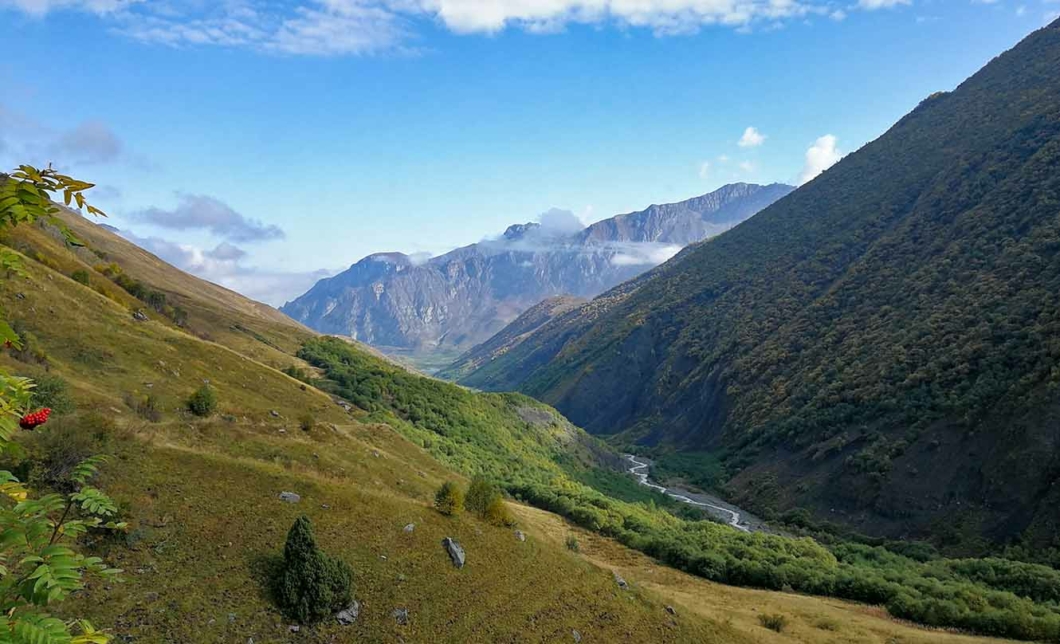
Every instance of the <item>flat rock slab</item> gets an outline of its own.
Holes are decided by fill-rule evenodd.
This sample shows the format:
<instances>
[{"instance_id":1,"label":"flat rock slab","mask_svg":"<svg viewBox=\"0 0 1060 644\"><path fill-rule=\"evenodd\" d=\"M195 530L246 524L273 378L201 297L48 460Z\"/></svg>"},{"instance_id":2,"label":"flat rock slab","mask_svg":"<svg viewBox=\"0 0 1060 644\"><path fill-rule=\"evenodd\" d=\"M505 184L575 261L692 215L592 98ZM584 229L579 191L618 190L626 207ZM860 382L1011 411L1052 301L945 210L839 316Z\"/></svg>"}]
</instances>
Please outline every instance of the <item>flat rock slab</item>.
<instances>
[{"instance_id":1,"label":"flat rock slab","mask_svg":"<svg viewBox=\"0 0 1060 644\"><path fill-rule=\"evenodd\" d=\"M453 563L458 568L463 568L466 559L464 550L457 542L447 536L442 542L443 547L445 548Z\"/></svg>"},{"instance_id":2,"label":"flat rock slab","mask_svg":"<svg viewBox=\"0 0 1060 644\"><path fill-rule=\"evenodd\" d=\"M296 503L300 502L301 498L298 494L291 492L284 491L280 493L279 498L281 500L288 503Z\"/></svg>"}]
</instances>

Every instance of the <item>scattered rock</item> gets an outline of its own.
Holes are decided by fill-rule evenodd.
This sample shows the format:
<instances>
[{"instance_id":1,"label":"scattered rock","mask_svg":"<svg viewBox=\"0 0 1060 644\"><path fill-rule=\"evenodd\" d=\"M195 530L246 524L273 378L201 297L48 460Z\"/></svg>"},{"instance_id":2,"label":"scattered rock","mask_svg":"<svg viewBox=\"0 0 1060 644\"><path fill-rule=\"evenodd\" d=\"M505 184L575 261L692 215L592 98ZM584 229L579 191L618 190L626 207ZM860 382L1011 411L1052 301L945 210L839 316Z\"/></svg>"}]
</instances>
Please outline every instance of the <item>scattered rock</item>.
<instances>
[{"instance_id":1,"label":"scattered rock","mask_svg":"<svg viewBox=\"0 0 1060 644\"><path fill-rule=\"evenodd\" d=\"M572 635L574 642L579 643L581 642L581 635L579 631L575 629L576 630L572 630Z\"/></svg>"},{"instance_id":2,"label":"scattered rock","mask_svg":"<svg viewBox=\"0 0 1060 644\"><path fill-rule=\"evenodd\" d=\"M326 504L321 504L321 508L326 510L329 509L330 509L330 505Z\"/></svg>"},{"instance_id":3,"label":"scattered rock","mask_svg":"<svg viewBox=\"0 0 1060 644\"><path fill-rule=\"evenodd\" d=\"M250 636L247 640L246 644L255 644L255 640L251 637Z\"/></svg>"},{"instance_id":4,"label":"scattered rock","mask_svg":"<svg viewBox=\"0 0 1060 644\"><path fill-rule=\"evenodd\" d=\"M675 616L677 614L673 606L667 605L665 608L668 613Z\"/></svg>"},{"instance_id":5,"label":"scattered rock","mask_svg":"<svg viewBox=\"0 0 1060 644\"><path fill-rule=\"evenodd\" d=\"M374 449L372 453L374 457L379 458L381 455L379 451L375 450Z\"/></svg>"},{"instance_id":6,"label":"scattered rock","mask_svg":"<svg viewBox=\"0 0 1060 644\"><path fill-rule=\"evenodd\" d=\"M276 410L270 410L270 415L275 418L279 418L280 416L279 412Z\"/></svg>"},{"instance_id":7,"label":"scattered rock","mask_svg":"<svg viewBox=\"0 0 1060 644\"><path fill-rule=\"evenodd\" d=\"M233 623L237 620L237 615L234 613L229 613L228 616L228 621L229 623Z\"/></svg>"},{"instance_id":8,"label":"scattered rock","mask_svg":"<svg viewBox=\"0 0 1060 644\"><path fill-rule=\"evenodd\" d=\"M402 625L403 626L408 624L409 618L408 610L404 608L399 608L392 611L392 615L395 619L398 625Z\"/></svg>"},{"instance_id":9,"label":"scattered rock","mask_svg":"<svg viewBox=\"0 0 1060 644\"><path fill-rule=\"evenodd\" d=\"M280 493L279 498L283 501L289 503L296 503L300 502L301 498L298 494L291 492L284 491Z\"/></svg>"},{"instance_id":10,"label":"scattered rock","mask_svg":"<svg viewBox=\"0 0 1060 644\"><path fill-rule=\"evenodd\" d=\"M139 321L147 321L148 317L142 310L138 309L132 313L133 319Z\"/></svg>"},{"instance_id":11,"label":"scattered rock","mask_svg":"<svg viewBox=\"0 0 1060 644\"><path fill-rule=\"evenodd\" d=\"M624 589L628 589L628 583L616 572L618 571L613 571L614 580L620 588Z\"/></svg>"},{"instance_id":12,"label":"scattered rock","mask_svg":"<svg viewBox=\"0 0 1060 644\"><path fill-rule=\"evenodd\" d=\"M415 526L413 523L408 523L410 524L405 525L403 529L404 533L410 533L414 532Z\"/></svg>"},{"instance_id":13,"label":"scattered rock","mask_svg":"<svg viewBox=\"0 0 1060 644\"><path fill-rule=\"evenodd\" d=\"M465 553L462 547L457 542L447 536L441 543L448 553L454 565L458 568L462 568L465 563Z\"/></svg>"},{"instance_id":14,"label":"scattered rock","mask_svg":"<svg viewBox=\"0 0 1060 644\"><path fill-rule=\"evenodd\" d=\"M347 626L354 624L359 615L360 609L360 604L358 601L354 600L349 607L339 612L335 615L336 619L340 625Z\"/></svg>"},{"instance_id":15,"label":"scattered rock","mask_svg":"<svg viewBox=\"0 0 1060 644\"><path fill-rule=\"evenodd\" d=\"M16 298L20 300L24 300L26 296L22 292L18 292L17 294L16 292Z\"/></svg>"},{"instance_id":16,"label":"scattered rock","mask_svg":"<svg viewBox=\"0 0 1060 644\"><path fill-rule=\"evenodd\" d=\"M293 633L297 633L300 632L300 626L296 625L293 625L289 626L289 632Z\"/></svg>"},{"instance_id":17,"label":"scattered rock","mask_svg":"<svg viewBox=\"0 0 1060 644\"><path fill-rule=\"evenodd\" d=\"M525 542L526 538L525 534L521 531L517 530L514 533L517 540L521 542Z\"/></svg>"},{"instance_id":18,"label":"scattered rock","mask_svg":"<svg viewBox=\"0 0 1060 644\"><path fill-rule=\"evenodd\" d=\"M382 561L387 561L388 559L389 558L385 555L379 555L379 559Z\"/></svg>"}]
</instances>

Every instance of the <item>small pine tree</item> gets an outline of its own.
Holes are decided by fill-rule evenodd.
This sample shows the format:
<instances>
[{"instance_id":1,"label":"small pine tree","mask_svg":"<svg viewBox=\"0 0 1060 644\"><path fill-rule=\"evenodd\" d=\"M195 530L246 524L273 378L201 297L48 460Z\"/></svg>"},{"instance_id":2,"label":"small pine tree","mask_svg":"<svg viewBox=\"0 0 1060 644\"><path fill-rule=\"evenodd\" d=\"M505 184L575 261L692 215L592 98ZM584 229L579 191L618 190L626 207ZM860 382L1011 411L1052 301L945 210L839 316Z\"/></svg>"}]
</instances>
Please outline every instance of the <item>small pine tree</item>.
<instances>
[{"instance_id":1,"label":"small pine tree","mask_svg":"<svg viewBox=\"0 0 1060 644\"><path fill-rule=\"evenodd\" d=\"M194 414L201 417L206 417L211 415L216 411L217 403L217 398L215 390L207 384L203 384L189 399L187 404L190 411Z\"/></svg>"},{"instance_id":2,"label":"small pine tree","mask_svg":"<svg viewBox=\"0 0 1060 644\"><path fill-rule=\"evenodd\" d=\"M446 481L438 490L435 496L435 507L443 514L449 516L454 516L459 514L464 508L464 495L457 484L451 481Z\"/></svg>"},{"instance_id":3,"label":"small pine tree","mask_svg":"<svg viewBox=\"0 0 1060 644\"><path fill-rule=\"evenodd\" d=\"M464 504L466 509L480 517L485 518L487 510L493 501L500 498L500 491L483 476L480 474L474 476L471 482L466 495Z\"/></svg>"},{"instance_id":4,"label":"small pine tree","mask_svg":"<svg viewBox=\"0 0 1060 644\"><path fill-rule=\"evenodd\" d=\"M283 568L278 581L277 596L282 610L292 619L303 624L315 623L344 608L352 601L352 572L347 563L328 556L317 545L310 520L303 515L294 524L288 534L284 550Z\"/></svg>"}]
</instances>

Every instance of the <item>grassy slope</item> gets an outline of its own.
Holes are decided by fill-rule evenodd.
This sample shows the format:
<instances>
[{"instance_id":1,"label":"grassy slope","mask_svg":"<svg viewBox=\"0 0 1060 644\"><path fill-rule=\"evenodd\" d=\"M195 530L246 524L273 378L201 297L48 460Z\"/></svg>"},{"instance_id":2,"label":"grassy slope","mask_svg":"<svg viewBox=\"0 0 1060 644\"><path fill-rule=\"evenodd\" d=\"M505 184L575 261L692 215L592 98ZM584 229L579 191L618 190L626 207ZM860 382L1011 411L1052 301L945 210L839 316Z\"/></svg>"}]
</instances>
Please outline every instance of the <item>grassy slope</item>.
<instances>
[{"instance_id":1,"label":"grassy slope","mask_svg":"<svg viewBox=\"0 0 1060 644\"><path fill-rule=\"evenodd\" d=\"M227 641L282 641L288 627L262 593L259 578L266 556L280 552L288 526L302 511L314 518L322 545L352 563L364 615L354 628L323 627L310 635L310 641L324 641L340 632L343 640L391 641L396 634L414 641L437 637L450 641L551 641L574 628L602 642L631 636L644 640L741 642L742 638L706 620L681 620L675 627L651 594L619 592L609 574L548 543L516 541L511 531L468 518L446 520L429 508L434 489L446 478L459 478L389 426L360 421L364 412L349 415L321 392L225 346L189 335L162 321L135 322L120 292L107 298L36 262L26 261L30 279L0 279L0 307L36 336L49 357L49 371L68 379L81 411L96 410L114 418L122 429L121 458L108 469L103 485L129 509L133 546L103 541L95 546L127 571L125 584L93 589L69 607L139 641ZM148 281L138 270L155 258L129 259L120 240L109 239L111 259L122 258L126 272L158 289L185 281L192 328L212 320L215 337L279 366L301 362L272 346L309 336L296 325L260 314L235 295L223 310L209 299L196 300L193 277L169 275L161 263ZM20 230L13 245L28 245L65 274L84 266L43 230ZM181 411L184 399L206 378L220 393L220 413L208 420L193 419ZM121 402L126 391L157 395L165 413L162 423L144 422ZM443 536L453 536L467 548L469 564L463 571L453 569L439 544ZM0 361L9 371L39 376L45 368L18 362L5 354ZM315 414L319 427L306 435L294 420L307 409ZM410 608L411 625L398 628L389 612L398 607ZM300 505L285 505L276 496L285 489L304 495ZM256 330L267 342L230 330L234 320ZM401 531L409 521L418 524L412 536Z\"/></svg>"},{"instance_id":2,"label":"grassy slope","mask_svg":"<svg viewBox=\"0 0 1060 644\"><path fill-rule=\"evenodd\" d=\"M531 534L526 543L518 542L510 531L467 518L444 519L429 508L432 492L443 479L460 478L403 435L401 423L383 424L361 411L349 415L322 393L268 366L306 365L288 353L310 334L230 293L225 306L195 296L210 289L148 257L130 254L122 241L95 230L128 273L156 288L169 288L191 312L190 328L210 328L216 342L205 341L159 320L136 322L128 309L137 306L119 291L104 297L64 276L86 265L42 230L25 228L12 243L30 246L61 273L29 260L29 279L0 279L0 307L34 333L49 356L49 370L69 380L81 411L97 410L117 420L119 457L101 482L126 507L133 530L125 542L101 541L92 546L127 571L125 584L91 588L68 608L139 641L287 641L287 624L263 595L260 577L268 557L280 551L287 528L300 512L313 517L321 545L354 565L357 597L364 605L361 621L346 630L330 625L300 635L308 641L394 641L563 641L576 628L589 641L660 641L753 642L769 635L764 629L720 613L685 611L674 621L665 613L659 593L645 585L620 593L605 567L640 555L595 537L588 559L566 551L557 535L566 525L553 515L516 506ZM220 391L220 413L209 420L194 419L181 412L184 398L206 378ZM157 395L165 412L161 423L141 421L121 400L126 392ZM439 543L443 536L454 536L467 548L469 564L461 572L451 568ZM0 360L12 372L39 375L44 367L17 362L5 353ZM304 434L294 421L307 409L316 415L318 427ZM840 602L798 597L799 605L841 606L846 611L861 610ZM409 608L411 624L399 628L389 614L396 607ZM297 491L304 500L294 507L276 499L281 490ZM758 593L779 608L789 603L783 594ZM882 633L891 627L886 619L865 617ZM410 536L400 529L410 521L418 526ZM93 274L93 284L107 290L107 283ZM597 552L600 543L608 543L607 558ZM154 265L151 280L138 272ZM231 329L238 323L254 334Z\"/></svg>"}]
</instances>

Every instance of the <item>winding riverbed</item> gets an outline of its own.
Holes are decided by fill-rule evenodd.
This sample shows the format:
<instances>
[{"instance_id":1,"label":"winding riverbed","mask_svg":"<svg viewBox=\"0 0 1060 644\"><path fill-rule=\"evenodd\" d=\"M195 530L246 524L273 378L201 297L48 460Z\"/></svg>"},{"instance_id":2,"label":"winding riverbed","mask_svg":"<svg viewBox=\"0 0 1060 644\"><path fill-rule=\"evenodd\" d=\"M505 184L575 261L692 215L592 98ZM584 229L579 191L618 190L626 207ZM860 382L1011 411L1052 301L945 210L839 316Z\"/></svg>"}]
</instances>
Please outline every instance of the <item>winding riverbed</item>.
<instances>
[{"instance_id":1,"label":"winding riverbed","mask_svg":"<svg viewBox=\"0 0 1060 644\"><path fill-rule=\"evenodd\" d=\"M627 454L625 458L631 464L627 471L639 480L640 484L658 491L672 498L694 506L703 508L711 514L728 522L730 526L745 532L767 531L766 525L761 520L736 507L708 494L677 488L667 488L651 481L649 475L650 461Z\"/></svg>"}]
</instances>

